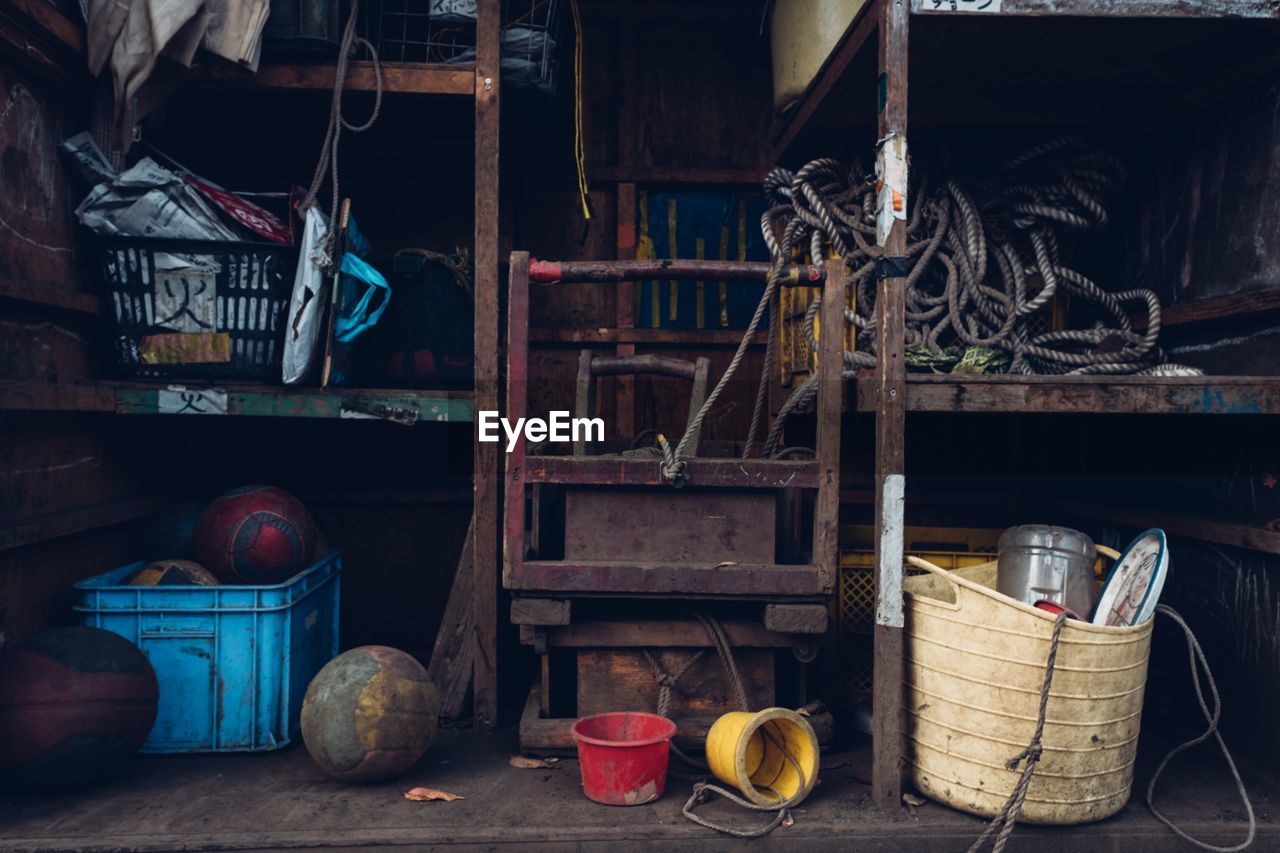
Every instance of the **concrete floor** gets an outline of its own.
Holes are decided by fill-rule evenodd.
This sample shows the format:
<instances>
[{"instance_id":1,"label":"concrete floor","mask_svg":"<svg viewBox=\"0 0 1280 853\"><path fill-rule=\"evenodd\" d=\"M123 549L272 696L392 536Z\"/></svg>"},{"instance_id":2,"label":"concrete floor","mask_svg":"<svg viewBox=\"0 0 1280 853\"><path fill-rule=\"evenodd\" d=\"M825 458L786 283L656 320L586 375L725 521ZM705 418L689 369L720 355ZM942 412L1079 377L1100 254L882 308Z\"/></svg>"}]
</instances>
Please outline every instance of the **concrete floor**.
<instances>
[{"instance_id":1,"label":"concrete floor","mask_svg":"<svg viewBox=\"0 0 1280 853\"><path fill-rule=\"evenodd\" d=\"M7 850L69 849L126 851L179 850L350 849L384 845L421 849L620 850L637 848L703 852L741 848L786 850L963 851L982 829L982 821L933 803L888 816L869 808L865 749L826 756L820 786L795 814L795 824L756 842L737 841L689 823L679 813L692 783L672 778L661 801L638 808L613 808L592 804L581 795L576 760L564 759L551 770L518 770L507 764L516 747L513 731L483 737L467 731L444 731L419 765L396 782L354 787L330 779L317 770L300 744L269 755L146 757L112 783L86 792L51 798L13 796L0 801L0 848ZM1160 805L1195 834L1221 846L1237 843L1245 832L1229 777L1204 746L1162 782ZM1189 849L1151 816L1138 795L1118 816L1095 825L1067 828L1017 827L1008 851L1122 851L1126 853ZM1260 823L1256 851L1280 851L1280 785L1275 777L1245 772ZM419 784L463 795L457 802L411 802L401 792ZM753 819L725 804L708 804L699 812L741 825ZM1140 764L1135 792L1144 791L1147 774Z\"/></svg>"}]
</instances>

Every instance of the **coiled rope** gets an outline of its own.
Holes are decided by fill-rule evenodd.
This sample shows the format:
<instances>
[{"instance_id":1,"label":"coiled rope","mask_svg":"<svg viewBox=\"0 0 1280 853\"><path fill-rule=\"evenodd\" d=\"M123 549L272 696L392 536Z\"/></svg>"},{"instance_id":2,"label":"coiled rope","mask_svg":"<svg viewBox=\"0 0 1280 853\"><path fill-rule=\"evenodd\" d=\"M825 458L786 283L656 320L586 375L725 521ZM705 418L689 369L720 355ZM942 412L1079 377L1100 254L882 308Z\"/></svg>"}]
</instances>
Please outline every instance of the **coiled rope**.
<instances>
[{"instance_id":1,"label":"coiled rope","mask_svg":"<svg viewBox=\"0 0 1280 853\"><path fill-rule=\"evenodd\" d=\"M1156 343L1162 327L1159 300L1153 291L1137 288L1110 292L1062 261L1058 236L1099 230L1109 221L1104 199L1124 182L1125 170L1116 157L1089 149L1077 138L1060 138L1032 148L1007 162L995 183L971 187L953 178L931 185L927 174L915 183L907 223L907 248L899 263L905 277L905 344L921 358L951 356L970 349L998 354L1011 374L1085 374L1200 375L1199 369L1169 363ZM852 307L844 315L855 331L855 349L844 353L843 375L876 366L878 343L875 315L877 264L887 258L876 242L876 185L873 177L860 177L831 158L816 159L795 172L776 168L764 180L767 208L760 225L772 262L768 283L737 352L676 448L664 454L663 472L669 482L680 482L679 465L709 412L737 370L766 310L778 314L774 298L788 266L805 256L817 267L836 256L851 268ZM1060 292L1092 307L1095 317L1087 328L1037 331L1036 318ZM813 376L792 392L765 438L763 456L776 453L786 415L811 405L818 388ZM768 347L745 451L751 453L764 416L764 401L775 348ZM814 321L821 303L821 295L811 302L801 325L811 348L817 349ZM1146 315L1146 326L1138 332L1127 307Z\"/></svg>"}]
</instances>

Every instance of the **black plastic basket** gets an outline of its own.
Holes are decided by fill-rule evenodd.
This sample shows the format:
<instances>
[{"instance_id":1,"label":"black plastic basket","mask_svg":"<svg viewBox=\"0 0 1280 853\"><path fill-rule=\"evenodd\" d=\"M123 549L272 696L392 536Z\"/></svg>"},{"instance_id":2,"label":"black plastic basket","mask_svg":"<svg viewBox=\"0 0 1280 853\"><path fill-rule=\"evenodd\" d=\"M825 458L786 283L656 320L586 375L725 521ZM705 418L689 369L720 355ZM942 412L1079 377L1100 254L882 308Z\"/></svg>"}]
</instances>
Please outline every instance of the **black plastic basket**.
<instances>
[{"instance_id":1,"label":"black plastic basket","mask_svg":"<svg viewBox=\"0 0 1280 853\"><path fill-rule=\"evenodd\" d=\"M125 377L148 379L193 378L280 381L285 326L298 248L274 243L165 240L142 238L104 238L99 241L117 361ZM198 344L207 347L203 355L194 355Z\"/></svg>"}]
</instances>

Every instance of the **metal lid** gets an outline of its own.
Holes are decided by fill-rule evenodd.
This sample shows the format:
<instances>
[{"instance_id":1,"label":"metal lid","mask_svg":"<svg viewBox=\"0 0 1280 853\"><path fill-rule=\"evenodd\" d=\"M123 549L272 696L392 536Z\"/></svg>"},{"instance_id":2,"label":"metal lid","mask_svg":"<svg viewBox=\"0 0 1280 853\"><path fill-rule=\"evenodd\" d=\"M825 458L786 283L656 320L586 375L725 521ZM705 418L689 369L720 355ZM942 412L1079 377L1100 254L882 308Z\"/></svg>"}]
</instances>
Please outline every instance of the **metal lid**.
<instances>
[{"instance_id":1,"label":"metal lid","mask_svg":"<svg viewBox=\"0 0 1280 853\"><path fill-rule=\"evenodd\" d=\"M999 550L1022 548L1043 548L1081 555L1092 561L1095 556L1095 547L1091 538L1082 532L1068 528L1042 524L1027 524L1009 528L1001 536L998 543Z\"/></svg>"}]
</instances>

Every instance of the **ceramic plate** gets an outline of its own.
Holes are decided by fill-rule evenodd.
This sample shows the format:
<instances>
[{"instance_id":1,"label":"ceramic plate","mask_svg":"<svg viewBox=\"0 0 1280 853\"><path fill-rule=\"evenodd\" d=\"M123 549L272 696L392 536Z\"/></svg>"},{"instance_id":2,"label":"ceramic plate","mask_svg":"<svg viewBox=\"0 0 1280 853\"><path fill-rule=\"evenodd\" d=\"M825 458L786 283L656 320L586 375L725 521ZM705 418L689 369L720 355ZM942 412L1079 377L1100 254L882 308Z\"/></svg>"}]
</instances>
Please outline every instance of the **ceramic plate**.
<instances>
[{"instance_id":1,"label":"ceramic plate","mask_svg":"<svg viewBox=\"0 0 1280 853\"><path fill-rule=\"evenodd\" d=\"M1152 529L1144 532L1132 541L1115 563L1107 578L1091 621L1094 625L1127 626L1139 624L1151 617L1159 600L1167 574L1169 562L1165 533L1159 529Z\"/></svg>"}]
</instances>

